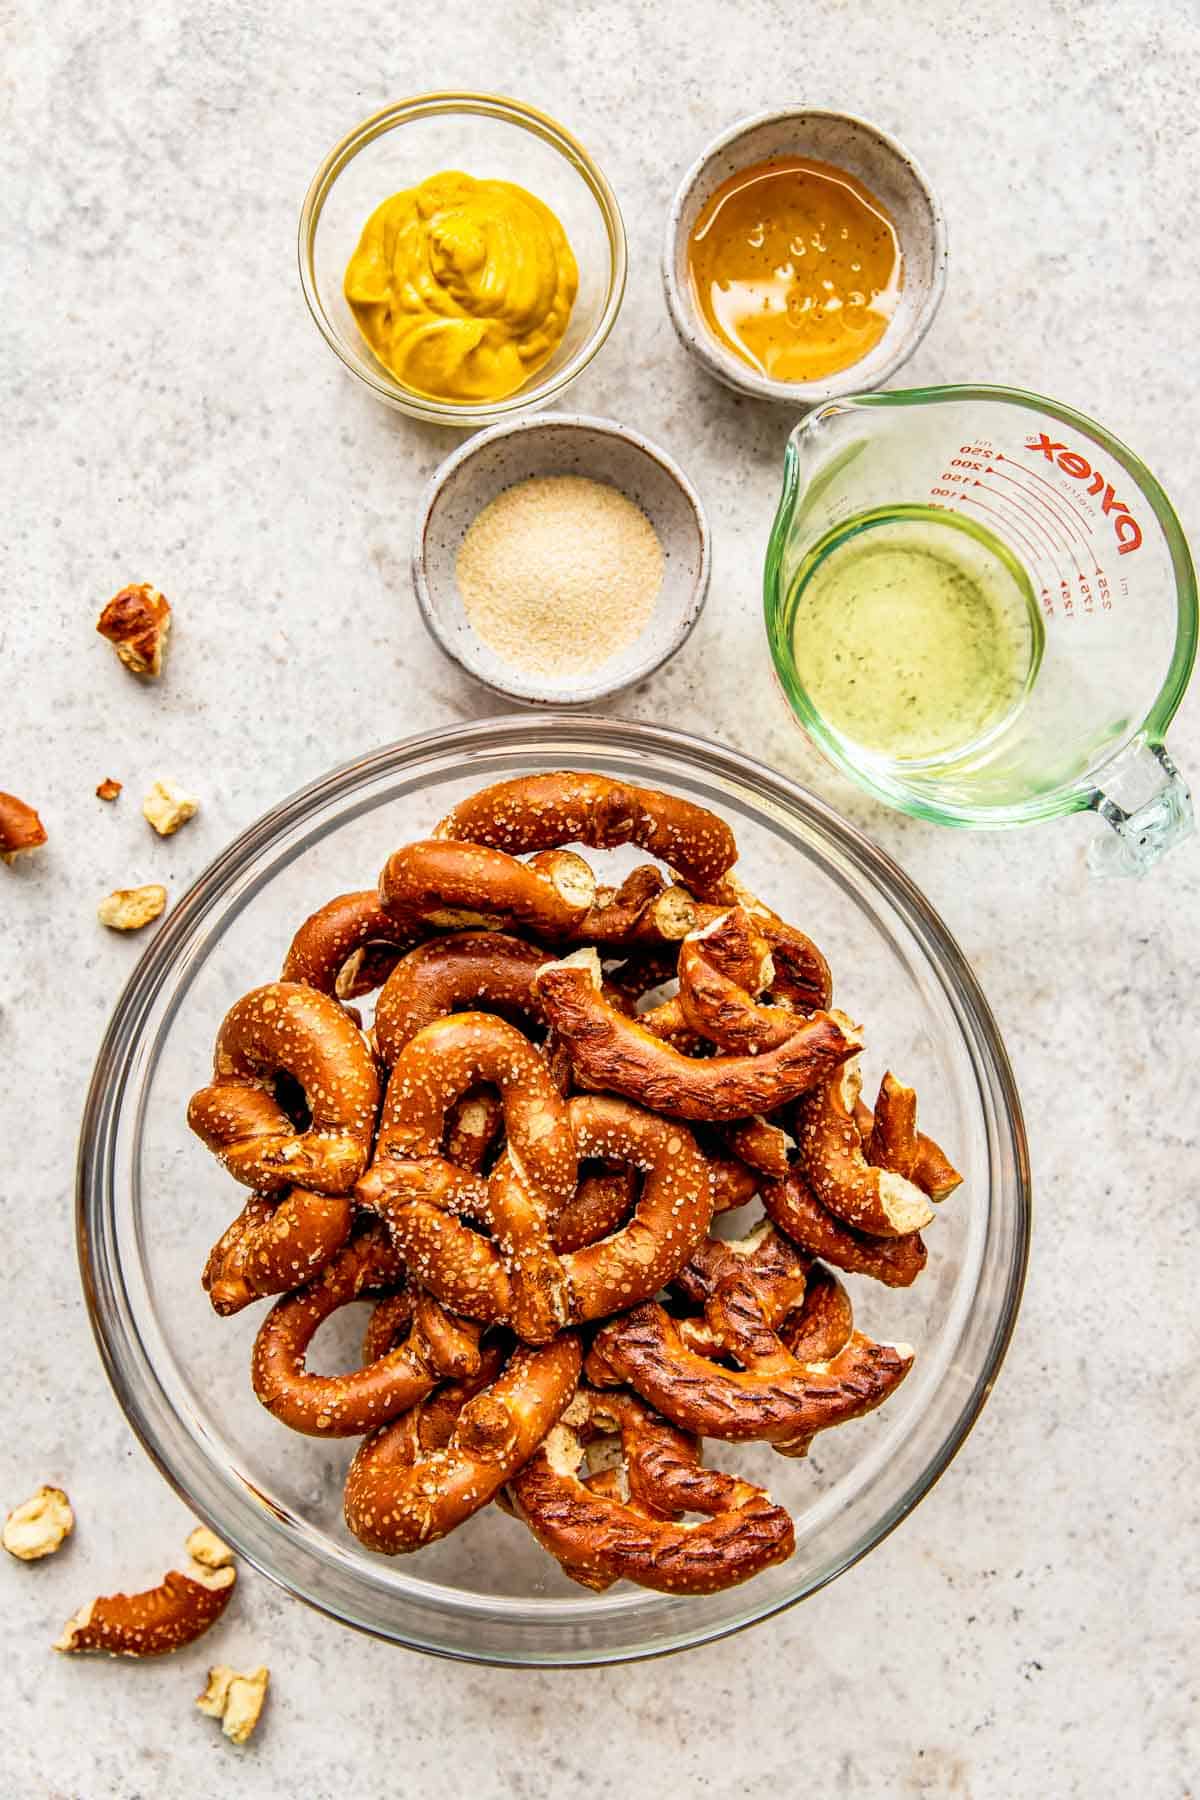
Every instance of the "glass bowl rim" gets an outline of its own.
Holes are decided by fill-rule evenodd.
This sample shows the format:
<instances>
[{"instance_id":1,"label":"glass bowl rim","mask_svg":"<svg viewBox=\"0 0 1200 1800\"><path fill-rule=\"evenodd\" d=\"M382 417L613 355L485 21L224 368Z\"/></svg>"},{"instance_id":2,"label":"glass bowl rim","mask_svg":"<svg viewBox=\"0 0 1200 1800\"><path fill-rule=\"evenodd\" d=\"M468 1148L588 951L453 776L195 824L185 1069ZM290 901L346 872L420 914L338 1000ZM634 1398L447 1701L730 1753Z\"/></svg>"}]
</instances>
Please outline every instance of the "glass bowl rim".
<instances>
[{"instance_id":1,"label":"glass bowl rim","mask_svg":"<svg viewBox=\"0 0 1200 1800\"><path fill-rule=\"evenodd\" d=\"M508 96L466 89L432 91L399 99L377 110L347 132L324 157L307 189L299 218L297 250L300 279L306 305L324 340L346 369L387 405L425 422L469 430L539 408L561 393L593 359L608 338L621 307L627 279L628 252L624 222L614 190L600 168L579 140L549 114ZM545 381L535 380L501 400L472 403L441 402L412 393L351 359L320 298L313 261L315 238L325 202L338 177L358 153L383 134L414 119L456 112L487 116L534 134L560 153L577 170L596 203L604 223L611 259L607 291L600 317L575 354Z\"/></svg>"},{"instance_id":2,"label":"glass bowl rim","mask_svg":"<svg viewBox=\"0 0 1200 1800\"><path fill-rule=\"evenodd\" d=\"M251 1565L290 1595L341 1624L404 1647L461 1660L503 1666L582 1666L641 1660L721 1639L789 1608L826 1585L876 1547L930 1491L968 1436L993 1387L1016 1324L1028 1263L1032 1219L1030 1159L1016 1081L996 1021L969 964L941 919L908 876L856 827L807 790L739 751L673 728L572 713L510 714L413 735L347 761L290 795L240 833L190 886L130 973L101 1040L80 1124L76 1172L76 1237L81 1284L100 1360L129 1427L170 1486L203 1517L179 1472L181 1427L173 1409L164 1432L149 1416L155 1379L115 1257L100 1226L113 1211L110 1194L115 1134L148 1008L176 969L176 949L218 904L247 861L340 796L344 801L375 778L439 751L492 750L511 742L583 739L609 753L636 751L651 771L656 747L708 773L774 792L798 809L875 881L916 937L923 954L973 1025L974 1041L962 1031L973 1064L982 1063L1012 1154L1012 1243L1003 1277L1003 1291L980 1367L935 1450L899 1499L859 1531L852 1545L789 1593L749 1603L737 1617L683 1629L641 1645L593 1648L572 1640L552 1652L451 1648L404 1634L402 1621L361 1618L340 1602L297 1586L216 1516L208 1521Z\"/></svg>"}]
</instances>

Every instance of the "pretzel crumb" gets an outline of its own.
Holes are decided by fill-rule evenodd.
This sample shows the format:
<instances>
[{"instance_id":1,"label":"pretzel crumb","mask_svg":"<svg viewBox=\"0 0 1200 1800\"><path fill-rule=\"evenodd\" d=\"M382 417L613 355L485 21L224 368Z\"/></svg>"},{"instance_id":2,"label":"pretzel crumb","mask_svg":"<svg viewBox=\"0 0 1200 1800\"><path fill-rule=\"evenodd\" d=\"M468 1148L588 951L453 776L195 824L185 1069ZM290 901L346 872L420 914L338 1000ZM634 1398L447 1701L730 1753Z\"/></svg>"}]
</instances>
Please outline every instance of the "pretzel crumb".
<instances>
[{"instance_id":1,"label":"pretzel crumb","mask_svg":"<svg viewBox=\"0 0 1200 1800\"><path fill-rule=\"evenodd\" d=\"M219 1719L225 1736L235 1744L244 1744L255 1730L264 1704L269 1681L269 1671L264 1665L244 1675L223 1664L209 1668L206 1688L197 1698L195 1704L207 1716Z\"/></svg>"},{"instance_id":2,"label":"pretzel crumb","mask_svg":"<svg viewBox=\"0 0 1200 1800\"><path fill-rule=\"evenodd\" d=\"M160 836L171 836L198 811L199 801L172 782L159 779L153 783L143 802L143 815Z\"/></svg>"},{"instance_id":3,"label":"pretzel crumb","mask_svg":"<svg viewBox=\"0 0 1200 1800\"><path fill-rule=\"evenodd\" d=\"M123 784L113 778L109 777L104 779L96 788L96 797L106 802L111 802L116 800L122 791Z\"/></svg>"},{"instance_id":4,"label":"pretzel crumb","mask_svg":"<svg viewBox=\"0 0 1200 1800\"><path fill-rule=\"evenodd\" d=\"M137 888L116 890L100 901L97 910L98 920L108 928L121 931L139 930L159 916L164 910L167 899L166 888L158 884L148 884Z\"/></svg>"},{"instance_id":5,"label":"pretzel crumb","mask_svg":"<svg viewBox=\"0 0 1200 1800\"><path fill-rule=\"evenodd\" d=\"M55 1553L74 1529L74 1515L67 1494L59 1488L43 1485L33 1495L10 1512L0 1535L0 1541L7 1552L20 1561L34 1561Z\"/></svg>"},{"instance_id":6,"label":"pretzel crumb","mask_svg":"<svg viewBox=\"0 0 1200 1800\"><path fill-rule=\"evenodd\" d=\"M96 630L112 643L121 662L136 675L155 679L161 674L163 654L171 621L171 606L164 596L148 583L124 587L104 607L97 622Z\"/></svg>"},{"instance_id":7,"label":"pretzel crumb","mask_svg":"<svg viewBox=\"0 0 1200 1800\"><path fill-rule=\"evenodd\" d=\"M185 1542L185 1548L194 1561L209 1569L220 1569L231 1565L234 1560L234 1552L207 1527L197 1526L189 1535Z\"/></svg>"}]
</instances>

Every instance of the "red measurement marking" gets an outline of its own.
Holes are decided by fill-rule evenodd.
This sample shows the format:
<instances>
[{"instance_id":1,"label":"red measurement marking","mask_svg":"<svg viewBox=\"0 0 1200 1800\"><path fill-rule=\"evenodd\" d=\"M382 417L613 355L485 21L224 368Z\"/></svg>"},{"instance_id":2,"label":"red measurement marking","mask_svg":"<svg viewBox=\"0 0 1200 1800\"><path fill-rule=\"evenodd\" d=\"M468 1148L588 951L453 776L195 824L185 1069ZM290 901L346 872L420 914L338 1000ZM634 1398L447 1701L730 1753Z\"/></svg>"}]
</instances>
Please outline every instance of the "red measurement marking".
<instances>
[{"instance_id":1,"label":"red measurement marking","mask_svg":"<svg viewBox=\"0 0 1200 1800\"><path fill-rule=\"evenodd\" d=\"M1035 489L1027 488L1023 482L1001 470L989 468L987 472L1007 481L1031 498L1035 504L1044 507L1059 526L1066 528L1070 535L1083 545L1089 556L1089 561L1094 561L1094 554L1089 541L1074 518L1065 517L1042 495ZM1014 467L1021 466L1010 461L1010 466ZM1011 460L999 458L997 460Z\"/></svg>"},{"instance_id":2,"label":"red measurement marking","mask_svg":"<svg viewBox=\"0 0 1200 1800\"><path fill-rule=\"evenodd\" d=\"M995 460L1006 462L1021 469L1024 474L1037 481L1071 512L1072 518L1077 522L1082 518L1086 520L1088 516L1085 510L1082 514L1073 507L1074 495L1064 493L1040 473L1015 459L1006 457L1001 452L995 452Z\"/></svg>"},{"instance_id":3,"label":"red measurement marking","mask_svg":"<svg viewBox=\"0 0 1200 1800\"><path fill-rule=\"evenodd\" d=\"M998 512L973 493L965 493L960 497L965 501L970 501L980 509L998 520L1007 532L1021 543L1035 564L1039 561L1043 553L1012 521L1009 517Z\"/></svg>"},{"instance_id":4,"label":"red measurement marking","mask_svg":"<svg viewBox=\"0 0 1200 1800\"><path fill-rule=\"evenodd\" d=\"M1045 537L1052 554L1056 553L1060 547L1058 539L1031 510L1001 490L996 489L988 483L977 479L973 485L991 493L1021 514L1031 528Z\"/></svg>"}]
</instances>

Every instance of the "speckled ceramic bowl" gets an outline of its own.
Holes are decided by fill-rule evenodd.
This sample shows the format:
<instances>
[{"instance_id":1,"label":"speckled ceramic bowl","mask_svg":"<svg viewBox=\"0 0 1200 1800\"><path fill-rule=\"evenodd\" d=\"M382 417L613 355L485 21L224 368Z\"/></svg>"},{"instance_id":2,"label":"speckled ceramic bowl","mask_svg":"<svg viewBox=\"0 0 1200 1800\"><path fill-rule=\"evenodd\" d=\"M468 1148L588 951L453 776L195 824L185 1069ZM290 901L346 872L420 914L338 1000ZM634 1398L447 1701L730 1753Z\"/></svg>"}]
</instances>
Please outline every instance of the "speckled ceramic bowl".
<instances>
[{"instance_id":1,"label":"speckled ceramic bowl","mask_svg":"<svg viewBox=\"0 0 1200 1800\"><path fill-rule=\"evenodd\" d=\"M948 252L945 220L925 175L913 157L895 140L865 120L839 112L796 108L761 114L734 124L710 144L683 177L668 215L662 273L670 316L681 342L720 382L752 396L803 407L882 386L916 350L932 323L945 288ZM903 288L898 306L881 340L869 354L837 374L808 383L778 381L765 377L721 344L702 319L695 303L688 268L688 244L698 216L717 188L740 169L786 156L808 156L845 170L860 180L888 208L898 232L904 264Z\"/></svg>"},{"instance_id":2,"label":"speckled ceramic bowl","mask_svg":"<svg viewBox=\"0 0 1200 1800\"><path fill-rule=\"evenodd\" d=\"M595 702L642 680L674 655L692 631L706 598L710 571L710 532L698 493L673 458L638 433L614 421L580 415L546 414L482 432L450 456L433 475L418 510L412 561L414 585L424 621L441 648L469 674L498 693L535 706ZM593 671L560 676L527 672L508 663L477 634L468 619L456 578L457 556L466 532L481 510L505 488L535 476L577 474L617 487L644 511L657 534L664 556L664 579L650 620L633 642Z\"/></svg>"}]
</instances>

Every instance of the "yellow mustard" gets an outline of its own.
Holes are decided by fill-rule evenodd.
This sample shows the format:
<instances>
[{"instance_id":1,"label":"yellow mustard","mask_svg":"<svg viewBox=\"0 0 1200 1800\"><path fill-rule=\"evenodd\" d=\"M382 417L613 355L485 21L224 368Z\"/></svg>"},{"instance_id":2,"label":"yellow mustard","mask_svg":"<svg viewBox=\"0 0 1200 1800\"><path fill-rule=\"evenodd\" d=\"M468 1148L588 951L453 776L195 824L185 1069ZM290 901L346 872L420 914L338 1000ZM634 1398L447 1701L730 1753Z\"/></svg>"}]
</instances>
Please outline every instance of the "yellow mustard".
<instances>
[{"instance_id":1,"label":"yellow mustard","mask_svg":"<svg viewBox=\"0 0 1200 1800\"><path fill-rule=\"evenodd\" d=\"M500 399L516 391L550 357L564 335L578 287L578 268L559 220L541 200L515 184L449 170L385 200L370 217L346 271L344 292L359 326L378 359L412 392L438 399L468 402Z\"/></svg>"}]
</instances>

